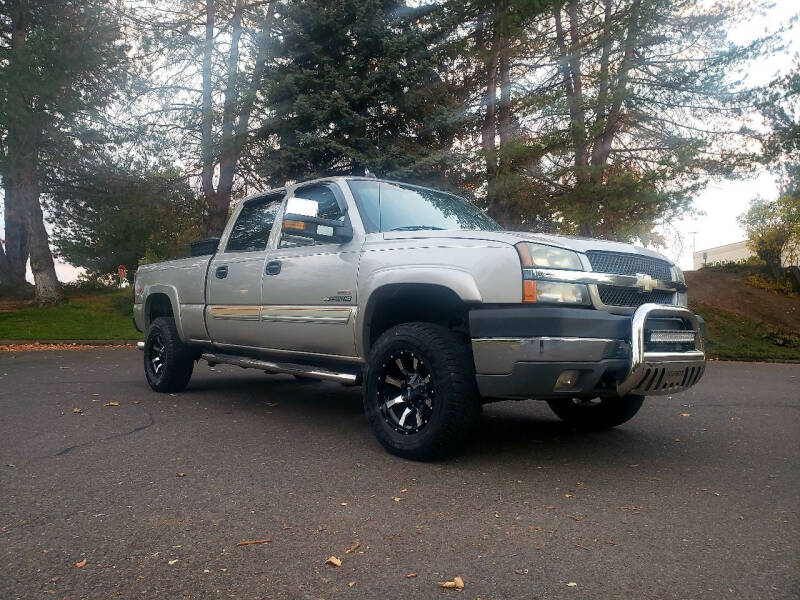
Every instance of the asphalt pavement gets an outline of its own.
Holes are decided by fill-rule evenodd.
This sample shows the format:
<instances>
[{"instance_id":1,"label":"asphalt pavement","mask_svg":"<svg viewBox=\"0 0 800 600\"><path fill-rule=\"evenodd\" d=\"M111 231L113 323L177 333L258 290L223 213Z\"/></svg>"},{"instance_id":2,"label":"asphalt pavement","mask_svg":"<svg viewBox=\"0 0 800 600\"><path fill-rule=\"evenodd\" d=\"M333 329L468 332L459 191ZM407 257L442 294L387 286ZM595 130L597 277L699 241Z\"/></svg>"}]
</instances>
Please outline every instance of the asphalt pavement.
<instances>
[{"instance_id":1,"label":"asphalt pavement","mask_svg":"<svg viewBox=\"0 0 800 600\"><path fill-rule=\"evenodd\" d=\"M485 408L480 432L462 456L427 465L387 455L373 438L362 412L360 390L223 366L199 365L186 393L158 396L147 387L136 349L93 350L0 354L0 599L17 598L254 598L446 598L465 599L570 598L797 598L800 591L800 365L713 362L698 387L674 397L649 398L635 419L611 432L572 432L540 402L498 403ZM464 580L462 592L437 585L458 577ZM339 568L325 562L332 556L342 560Z\"/></svg>"}]
</instances>

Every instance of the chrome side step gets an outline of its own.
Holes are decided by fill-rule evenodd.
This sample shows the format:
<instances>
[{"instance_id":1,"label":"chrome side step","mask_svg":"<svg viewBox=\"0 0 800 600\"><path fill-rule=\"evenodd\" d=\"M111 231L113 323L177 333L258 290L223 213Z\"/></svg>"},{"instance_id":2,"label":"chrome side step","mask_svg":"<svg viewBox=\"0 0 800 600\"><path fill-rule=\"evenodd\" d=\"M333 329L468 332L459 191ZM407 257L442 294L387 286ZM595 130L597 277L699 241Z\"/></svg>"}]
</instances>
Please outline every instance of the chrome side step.
<instances>
[{"instance_id":1,"label":"chrome side step","mask_svg":"<svg viewBox=\"0 0 800 600\"><path fill-rule=\"evenodd\" d=\"M345 384L354 385L360 383L360 376L352 373L338 372L323 368L291 363L280 363L242 356L213 353L202 353L201 358L209 362L211 366L218 364L229 364L241 367L262 370L269 373L281 373L301 376L316 379L334 381Z\"/></svg>"}]
</instances>

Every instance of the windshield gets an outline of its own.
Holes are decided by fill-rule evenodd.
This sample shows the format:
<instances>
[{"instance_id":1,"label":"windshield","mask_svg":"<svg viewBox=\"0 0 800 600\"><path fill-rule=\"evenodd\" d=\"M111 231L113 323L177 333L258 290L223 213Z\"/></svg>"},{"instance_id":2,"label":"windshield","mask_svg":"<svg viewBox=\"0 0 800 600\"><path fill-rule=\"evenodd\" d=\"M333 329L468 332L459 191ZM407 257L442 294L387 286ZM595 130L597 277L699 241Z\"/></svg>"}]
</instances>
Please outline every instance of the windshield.
<instances>
[{"instance_id":1,"label":"windshield","mask_svg":"<svg viewBox=\"0 0 800 600\"><path fill-rule=\"evenodd\" d=\"M428 189L391 183L363 180L347 180L357 203L367 232L407 231L412 230L499 230L500 226L478 209L465 200L453 195Z\"/></svg>"}]
</instances>

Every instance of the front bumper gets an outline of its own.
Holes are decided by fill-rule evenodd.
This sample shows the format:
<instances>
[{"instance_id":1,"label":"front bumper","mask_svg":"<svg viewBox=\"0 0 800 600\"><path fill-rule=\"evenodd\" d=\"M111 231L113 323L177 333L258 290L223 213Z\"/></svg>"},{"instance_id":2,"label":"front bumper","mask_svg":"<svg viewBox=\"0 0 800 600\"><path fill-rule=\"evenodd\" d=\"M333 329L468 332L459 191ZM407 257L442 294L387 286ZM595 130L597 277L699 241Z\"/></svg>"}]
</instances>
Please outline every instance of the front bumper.
<instances>
[{"instance_id":1,"label":"front bumper","mask_svg":"<svg viewBox=\"0 0 800 600\"><path fill-rule=\"evenodd\" d=\"M687 389L699 381L705 369L705 357L703 349L704 324L700 318L683 307L647 303L638 308L632 317L588 309L549 307L523 307L476 309L469 314L478 391L486 398L539 398L617 396L632 394L653 395L671 394ZM694 342L690 345L660 347L649 341L653 331L673 331L694 332ZM557 380L566 371L576 372L567 386Z\"/></svg>"}]
</instances>

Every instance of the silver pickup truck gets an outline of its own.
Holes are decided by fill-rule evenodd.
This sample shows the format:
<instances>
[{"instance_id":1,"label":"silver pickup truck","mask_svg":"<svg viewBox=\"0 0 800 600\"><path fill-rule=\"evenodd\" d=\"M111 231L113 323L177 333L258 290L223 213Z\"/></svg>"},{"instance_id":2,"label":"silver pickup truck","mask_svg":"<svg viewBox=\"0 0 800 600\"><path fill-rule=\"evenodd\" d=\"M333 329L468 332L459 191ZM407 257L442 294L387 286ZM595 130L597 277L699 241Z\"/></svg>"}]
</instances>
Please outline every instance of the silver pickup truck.
<instances>
[{"instance_id":1,"label":"silver pickup truck","mask_svg":"<svg viewBox=\"0 0 800 600\"><path fill-rule=\"evenodd\" d=\"M430 189L367 177L334 177L307 182L249 197L237 205L222 236L196 245L190 258L140 266L135 277L134 321L147 336L143 344L145 378L156 392L179 392L187 386L197 360L363 386L365 412L376 437L391 452L411 459L433 459L454 451L473 434L483 403L508 399L544 399L559 417L578 428L611 428L632 418L648 395L674 394L696 384L704 372L703 321L687 309L686 287L681 269L653 251L618 242L504 231L482 212L460 197Z\"/></svg>"}]
</instances>

